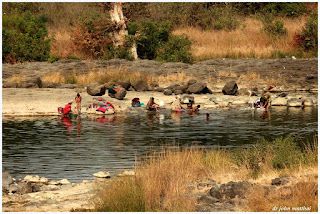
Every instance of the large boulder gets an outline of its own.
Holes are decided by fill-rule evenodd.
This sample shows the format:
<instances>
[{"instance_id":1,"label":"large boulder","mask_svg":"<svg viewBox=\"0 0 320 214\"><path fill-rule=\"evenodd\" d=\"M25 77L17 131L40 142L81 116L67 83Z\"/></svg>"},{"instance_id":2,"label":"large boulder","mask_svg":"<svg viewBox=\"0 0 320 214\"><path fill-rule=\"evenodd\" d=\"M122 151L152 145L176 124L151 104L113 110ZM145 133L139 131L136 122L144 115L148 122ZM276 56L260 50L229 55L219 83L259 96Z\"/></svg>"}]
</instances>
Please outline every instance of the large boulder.
<instances>
[{"instance_id":1,"label":"large boulder","mask_svg":"<svg viewBox=\"0 0 320 214\"><path fill-rule=\"evenodd\" d=\"M236 95L238 90L238 87L236 82L235 81L231 81L227 83L226 83L222 90L223 94L226 95Z\"/></svg>"},{"instance_id":2,"label":"large boulder","mask_svg":"<svg viewBox=\"0 0 320 214\"><path fill-rule=\"evenodd\" d=\"M188 87L187 92L193 94L198 94L202 92L207 86L206 83L199 83L201 82L193 84Z\"/></svg>"},{"instance_id":3,"label":"large boulder","mask_svg":"<svg viewBox=\"0 0 320 214\"><path fill-rule=\"evenodd\" d=\"M123 88L119 88L117 92L118 93L116 93L114 98L118 99L119 100L123 100L126 95L127 91Z\"/></svg>"},{"instance_id":4,"label":"large boulder","mask_svg":"<svg viewBox=\"0 0 320 214\"><path fill-rule=\"evenodd\" d=\"M106 86L104 85L89 85L91 86L87 86L87 93L92 96L101 96L105 94L106 90Z\"/></svg>"},{"instance_id":5,"label":"large boulder","mask_svg":"<svg viewBox=\"0 0 320 214\"><path fill-rule=\"evenodd\" d=\"M172 91L176 90L178 86L179 87L181 85L178 84L172 84L170 85L164 89L168 89Z\"/></svg>"},{"instance_id":6,"label":"large boulder","mask_svg":"<svg viewBox=\"0 0 320 214\"><path fill-rule=\"evenodd\" d=\"M119 85L122 87L126 90L127 90L131 87L131 83L127 81L125 82L117 82L114 84Z\"/></svg>"},{"instance_id":7,"label":"large boulder","mask_svg":"<svg viewBox=\"0 0 320 214\"><path fill-rule=\"evenodd\" d=\"M162 92L164 91L164 88L160 87L157 87L153 89L155 90L153 91Z\"/></svg>"},{"instance_id":8,"label":"large boulder","mask_svg":"<svg viewBox=\"0 0 320 214\"><path fill-rule=\"evenodd\" d=\"M175 86L175 90L180 90L184 93L186 93L187 90L189 86L187 85L181 85L176 87Z\"/></svg>"},{"instance_id":9,"label":"large boulder","mask_svg":"<svg viewBox=\"0 0 320 214\"><path fill-rule=\"evenodd\" d=\"M141 92L142 91L148 91L149 89L149 87L146 81L140 80L132 84L133 88L137 91Z\"/></svg>"},{"instance_id":10,"label":"large boulder","mask_svg":"<svg viewBox=\"0 0 320 214\"><path fill-rule=\"evenodd\" d=\"M189 86L194 84L198 82L196 81L198 80L192 79L188 81L187 84Z\"/></svg>"}]
</instances>

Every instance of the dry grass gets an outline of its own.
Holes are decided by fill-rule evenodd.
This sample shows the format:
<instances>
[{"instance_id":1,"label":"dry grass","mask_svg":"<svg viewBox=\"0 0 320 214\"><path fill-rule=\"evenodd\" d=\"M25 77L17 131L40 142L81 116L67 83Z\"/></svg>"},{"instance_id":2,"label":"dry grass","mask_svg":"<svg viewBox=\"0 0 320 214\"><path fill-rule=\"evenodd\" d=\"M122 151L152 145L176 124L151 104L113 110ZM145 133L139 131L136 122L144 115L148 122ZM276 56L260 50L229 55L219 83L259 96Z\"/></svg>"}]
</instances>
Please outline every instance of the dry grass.
<instances>
[{"instance_id":1,"label":"dry grass","mask_svg":"<svg viewBox=\"0 0 320 214\"><path fill-rule=\"evenodd\" d=\"M289 186L280 187L273 191L268 192L262 188L257 189L249 194L245 210L248 211L262 212L281 211L293 212L294 211L311 211L313 212L318 211L318 184L317 179L309 179L309 181L301 181L293 185ZM310 210L299 210L302 206Z\"/></svg>"},{"instance_id":2,"label":"dry grass","mask_svg":"<svg viewBox=\"0 0 320 214\"><path fill-rule=\"evenodd\" d=\"M234 31L229 32L223 31L203 31L196 28L188 27L190 28L180 28L175 30L174 34L178 35L185 34L192 42L192 55L198 60L208 59L212 58L231 57L239 58L244 57L252 57L267 58L273 56L274 52L279 51L287 53L296 51L293 44L293 40L295 33L301 30L306 21L306 18L292 19L284 19L284 24L288 31L288 35L279 39L270 38L266 33L261 30L263 26L259 20L251 18L247 18L244 22L244 26Z\"/></svg>"},{"instance_id":3,"label":"dry grass","mask_svg":"<svg viewBox=\"0 0 320 214\"><path fill-rule=\"evenodd\" d=\"M242 74L241 74L237 81L240 85L248 87L254 87L260 85L269 85L278 86L285 85L286 81L286 80L284 77L278 78L274 76L275 77L268 76L266 79L266 76L261 76L261 74L257 72L253 71L248 71Z\"/></svg>"},{"instance_id":4,"label":"dry grass","mask_svg":"<svg viewBox=\"0 0 320 214\"><path fill-rule=\"evenodd\" d=\"M163 75L165 74L159 76L146 73L146 72L133 71L129 71L123 67L118 69L112 69L104 70L106 69L88 71L90 72L83 74L77 74L74 72L69 73L55 72L51 72L47 74L42 77L42 81L46 83L74 83L83 86L93 83L98 83L102 84L110 82L127 82L134 83L140 80L142 80L150 84L156 82L161 85L168 85L174 83L184 83L191 79L191 76L189 76L184 72L180 72L173 74Z\"/></svg>"}]
</instances>

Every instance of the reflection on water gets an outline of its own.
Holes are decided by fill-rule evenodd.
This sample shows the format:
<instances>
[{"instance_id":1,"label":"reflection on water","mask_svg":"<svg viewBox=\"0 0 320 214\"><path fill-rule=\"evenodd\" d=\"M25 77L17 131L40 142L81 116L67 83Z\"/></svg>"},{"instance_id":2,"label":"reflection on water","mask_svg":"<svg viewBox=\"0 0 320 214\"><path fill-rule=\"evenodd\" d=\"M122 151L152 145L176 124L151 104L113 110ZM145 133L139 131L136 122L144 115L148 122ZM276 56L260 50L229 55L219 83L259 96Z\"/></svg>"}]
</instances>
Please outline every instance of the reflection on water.
<instances>
[{"instance_id":1,"label":"reflection on water","mask_svg":"<svg viewBox=\"0 0 320 214\"><path fill-rule=\"evenodd\" d=\"M317 131L317 108L306 108L302 110L297 108L274 108L269 113L247 110L218 110L196 114L192 114L164 112L160 114L156 113L131 113L124 115L95 116L70 119L66 118L48 117L28 118L3 121L3 167L16 177L22 177L28 174L36 174L53 179L67 178L74 181L92 178L92 174L101 170L108 170L113 172L134 167L135 157L140 157L152 150L158 150L166 146L176 145L183 146L197 145L208 148L219 146L237 147L253 143L262 138L272 139L276 137L291 134L295 136L310 137Z\"/></svg>"}]
</instances>

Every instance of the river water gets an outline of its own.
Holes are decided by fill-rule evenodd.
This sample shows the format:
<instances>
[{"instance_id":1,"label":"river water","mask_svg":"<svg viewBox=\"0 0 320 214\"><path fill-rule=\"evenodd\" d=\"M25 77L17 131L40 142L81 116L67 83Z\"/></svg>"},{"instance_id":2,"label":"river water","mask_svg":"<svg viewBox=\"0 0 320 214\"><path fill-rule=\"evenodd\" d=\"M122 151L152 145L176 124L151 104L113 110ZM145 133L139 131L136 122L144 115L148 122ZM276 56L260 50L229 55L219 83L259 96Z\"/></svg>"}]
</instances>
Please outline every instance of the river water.
<instances>
[{"instance_id":1,"label":"river water","mask_svg":"<svg viewBox=\"0 0 320 214\"><path fill-rule=\"evenodd\" d=\"M262 138L271 139L282 136L292 135L303 140L312 138L317 132L318 121L317 108L306 108L302 110L295 108L282 108L278 107L271 110L269 114L250 110L218 110L210 111L209 117L204 113L194 115L165 112L159 114L141 113L132 112L125 115L83 117L71 120L66 118L62 119L58 117L32 117L9 119L3 119L2 158L3 170L7 170L17 179L29 174L44 176L50 179L59 179L66 178L72 181L80 181L84 179L93 179L93 173L103 170L109 171L113 174L120 172L125 169L133 168L136 160L144 156L151 151L159 151L165 147L176 146L182 147L195 146L209 149L217 147L241 147L248 146Z\"/></svg>"}]
</instances>

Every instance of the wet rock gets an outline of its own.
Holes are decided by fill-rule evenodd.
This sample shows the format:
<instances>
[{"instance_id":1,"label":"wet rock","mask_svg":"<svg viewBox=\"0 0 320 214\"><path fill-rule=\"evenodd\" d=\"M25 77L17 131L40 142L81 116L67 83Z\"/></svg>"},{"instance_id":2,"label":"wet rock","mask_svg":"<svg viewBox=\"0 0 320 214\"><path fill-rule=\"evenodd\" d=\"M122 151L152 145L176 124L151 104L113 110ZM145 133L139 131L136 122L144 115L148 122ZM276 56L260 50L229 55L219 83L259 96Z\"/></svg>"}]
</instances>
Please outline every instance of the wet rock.
<instances>
[{"instance_id":1,"label":"wet rock","mask_svg":"<svg viewBox=\"0 0 320 214\"><path fill-rule=\"evenodd\" d=\"M9 191L9 186L14 183L14 179L13 178L10 174L9 172L5 171L2 174L2 191L6 193L10 192Z\"/></svg>"},{"instance_id":2,"label":"wet rock","mask_svg":"<svg viewBox=\"0 0 320 214\"><path fill-rule=\"evenodd\" d=\"M302 105L302 100L297 98L292 98L288 100L287 105L290 107L301 107Z\"/></svg>"},{"instance_id":3,"label":"wet rock","mask_svg":"<svg viewBox=\"0 0 320 214\"><path fill-rule=\"evenodd\" d=\"M41 177L37 175L36 176L28 175L26 176L25 176L23 180L26 182L37 183L48 183L48 179L44 177Z\"/></svg>"},{"instance_id":4,"label":"wet rock","mask_svg":"<svg viewBox=\"0 0 320 214\"><path fill-rule=\"evenodd\" d=\"M91 86L87 86L87 93L92 96L103 96L105 94L106 90L106 86L104 85L89 85Z\"/></svg>"},{"instance_id":5,"label":"wet rock","mask_svg":"<svg viewBox=\"0 0 320 214\"><path fill-rule=\"evenodd\" d=\"M187 84L189 86L194 84L198 82L196 81L198 80L192 79L188 81Z\"/></svg>"},{"instance_id":6,"label":"wet rock","mask_svg":"<svg viewBox=\"0 0 320 214\"><path fill-rule=\"evenodd\" d=\"M137 91L139 92L144 91L148 91L149 89L149 87L146 81L140 80L138 81L137 82L132 84L133 88Z\"/></svg>"},{"instance_id":7,"label":"wet rock","mask_svg":"<svg viewBox=\"0 0 320 214\"><path fill-rule=\"evenodd\" d=\"M103 171L99 171L101 172L94 173L93 176L100 178L110 178L111 177L109 172Z\"/></svg>"},{"instance_id":8,"label":"wet rock","mask_svg":"<svg viewBox=\"0 0 320 214\"><path fill-rule=\"evenodd\" d=\"M207 87L206 83L198 83L197 81L197 83L190 85L189 86L187 90L187 93L196 94L202 93L203 90Z\"/></svg>"},{"instance_id":9,"label":"wet rock","mask_svg":"<svg viewBox=\"0 0 320 214\"><path fill-rule=\"evenodd\" d=\"M238 87L236 82L235 81L231 81L227 83L226 83L222 90L222 93L225 95L236 95L238 90Z\"/></svg>"},{"instance_id":10,"label":"wet rock","mask_svg":"<svg viewBox=\"0 0 320 214\"><path fill-rule=\"evenodd\" d=\"M312 98L307 98L303 100L303 106L309 107L307 106L313 106L314 105L313 100Z\"/></svg>"},{"instance_id":11,"label":"wet rock","mask_svg":"<svg viewBox=\"0 0 320 214\"><path fill-rule=\"evenodd\" d=\"M169 96L170 94L171 96L173 92L171 92L173 91L169 89L165 89L163 92L163 94Z\"/></svg>"},{"instance_id":12,"label":"wet rock","mask_svg":"<svg viewBox=\"0 0 320 214\"><path fill-rule=\"evenodd\" d=\"M271 185L275 185L277 186L284 185L288 183L289 183L289 178L287 177L280 177L278 178L272 179L271 181Z\"/></svg>"},{"instance_id":13,"label":"wet rock","mask_svg":"<svg viewBox=\"0 0 320 214\"><path fill-rule=\"evenodd\" d=\"M277 97L271 100L271 106L286 106L287 104L287 98L281 97Z\"/></svg>"}]
</instances>

